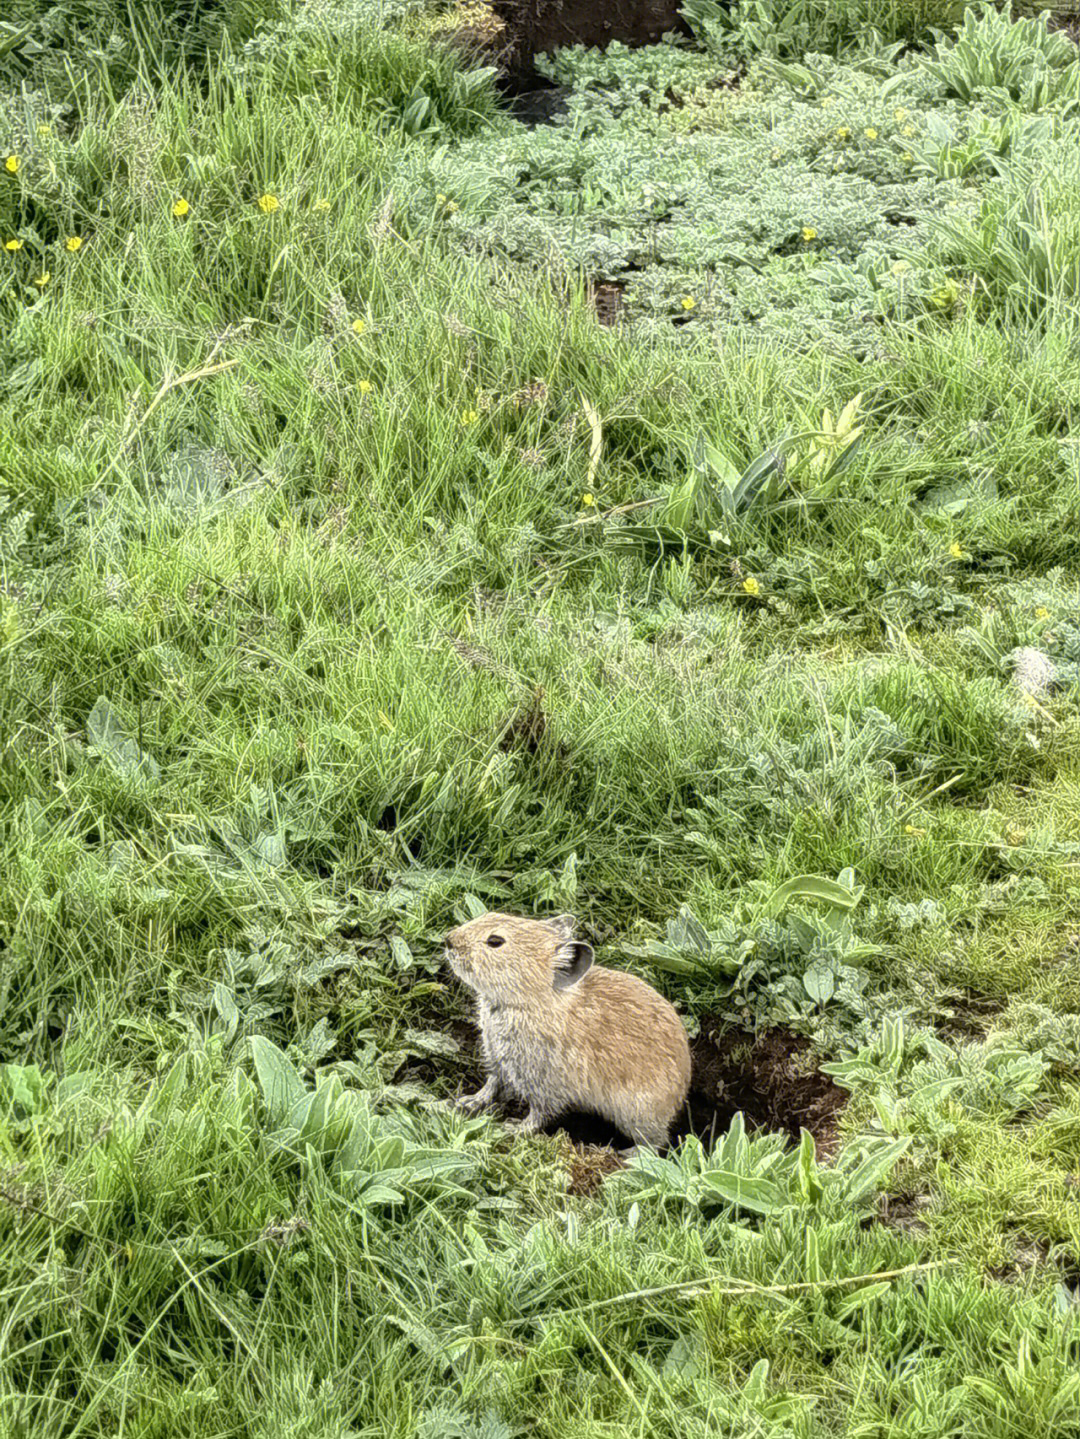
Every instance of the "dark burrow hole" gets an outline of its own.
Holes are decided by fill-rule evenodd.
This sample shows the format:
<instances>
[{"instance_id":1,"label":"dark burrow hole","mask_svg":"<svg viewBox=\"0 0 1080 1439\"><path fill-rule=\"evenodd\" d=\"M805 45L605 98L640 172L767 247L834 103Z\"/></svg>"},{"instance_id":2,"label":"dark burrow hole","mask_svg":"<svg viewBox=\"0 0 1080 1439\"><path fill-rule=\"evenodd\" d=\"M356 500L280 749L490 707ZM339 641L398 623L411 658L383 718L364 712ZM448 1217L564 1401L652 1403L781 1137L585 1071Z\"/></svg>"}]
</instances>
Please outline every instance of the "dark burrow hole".
<instances>
[{"instance_id":1,"label":"dark burrow hole","mask_svg":"<svg viewBox=\"0 0 1080 1439\"><path fill-rule=\"evenodd\" d=\"M742 1112L749 1130L779 1131L795 1142L804 1128L814 1136L820 1158L829 1158L835 1149L839 1116L848 1094L820 1071L806 1039L779 1028L757 1035L728 1028L718 1017L702 1017L698 1036L691 1041L692 1079L686 1110L673 1127L673 1145L693 1133L708 1150L725 1135L735 1114ZM592 1193L606 1173L620 1165L616 1151L629 1147L631 1141L604 1119L587 1113L566 1113L550 1125L546 1133L565 1133L577 1150L571 1168L571 1187L575 1192ZM471 1093L483 1083L474 1025L457 1020L447 1028L461 1048L464 1067L459 1080L458 1093ZM398 1078L430 1084L445 1070L434 1061L411 1062ZM522 1117L524 1106L500 1105L496 1113L506 1120Z\"/></svg>"}]
</instances>

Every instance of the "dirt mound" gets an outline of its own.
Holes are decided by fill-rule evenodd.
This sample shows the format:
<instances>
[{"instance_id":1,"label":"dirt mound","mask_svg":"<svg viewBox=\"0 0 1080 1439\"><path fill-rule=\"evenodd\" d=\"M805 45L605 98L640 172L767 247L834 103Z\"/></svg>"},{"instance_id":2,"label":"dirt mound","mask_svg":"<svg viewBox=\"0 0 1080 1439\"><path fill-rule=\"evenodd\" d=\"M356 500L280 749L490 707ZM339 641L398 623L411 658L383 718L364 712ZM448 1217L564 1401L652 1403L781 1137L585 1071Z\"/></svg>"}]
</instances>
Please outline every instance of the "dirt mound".
<instances>
[{"instance_id":1,"label":"dirt mound","mask_svg":"<svg viewBox=\"0 0 1080 1439\"><path fill-rule=\"evenodd\" d=\"M588 47L603 47L615 40L632 47L657 43L667 31L686 32L688 28L680 13L681 0L527 0L526 0L489 0L490 8L503 23L505 35L513 55L512 69L531 70L534 55L561 47L582 44Z\"/></svg>"},{"instance_id":2,"label":"dirt mound","mask_svg":"<svg viewBox=\"0 0 1080 1439\"><path fill-rule=\"evenodd\" d=\"M820 1153L828 1153L835 1147L838 1117L848 1096L830 1077L820 1072L806 1039L779 1028L757 1036L741 1031L726 1030L721 1020L705 1017L701 1022L699 1037L691 1044L693 1067L687 1117L675 1138L695 1132L707 1146L725 1133L737 1111L743 1113L749 1127L785 1132L795 1142L804 1128L814 1135Z\"/></svg>"}]
</instances>

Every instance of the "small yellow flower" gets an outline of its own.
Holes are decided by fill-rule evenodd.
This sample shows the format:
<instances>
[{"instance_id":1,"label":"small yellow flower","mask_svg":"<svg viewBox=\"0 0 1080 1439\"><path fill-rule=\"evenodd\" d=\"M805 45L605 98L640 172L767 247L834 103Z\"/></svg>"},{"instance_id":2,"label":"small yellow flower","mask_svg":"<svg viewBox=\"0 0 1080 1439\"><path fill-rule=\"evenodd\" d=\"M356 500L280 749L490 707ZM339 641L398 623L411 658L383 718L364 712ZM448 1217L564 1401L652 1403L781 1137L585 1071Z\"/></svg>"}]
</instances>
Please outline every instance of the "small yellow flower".
<instances>
[{"instance_id":1,"label":"small yellow flower","mask_svg":"<svg viewBox=\"0 0 1080 1439\"><path fill-rule=\"evenodd\" d=\"M945 285L941 286L932 294L931 299L934 306L940 309L948 309L956 303L959 292L954 282L948 280Z\"/></svg>"},{"instance_id":2,"label":"small yellow flower","mask_svg":"<svg viewBox=\"0 0 1080 1439\"><path fill-rule=\"evenodd\" d=\"M835 97L827 95L821 101L822 108L831 108L835 102Z\"/></svg>"},{"instance_id":3,"label":"small yellow flower","mask_svg":"<svg viewBox=\"0 0 1080 1439\"><path fill-rule=\"evenodd\" d=\"M907 111L901 107L894 112L894 118L898 124L904 121L907 117Z\"/></svg>"},{"instance_id":4,"label":"small yellow flower","mask_svg":"<svg viewBox=\"0 0 1080 1439\"><path fill-rule=\"evenodd\" d=\"M439 192L436 196L436 202L440 204L444 204L448 203L449 197L444 193Z\"/></svg>"},{"instance_id":5,"label":"small yellow flower","mask_svg":"<svg viewBox=\"0 0 1080 1439\"><path fill-rule=\"evenodd\" d=\"M269 193L264 193L258 199L257 203L260 210L265 214L271 214L277 211L280 207L280 201L276 195Z\"/></svg>"},{"instance_id":6,"label":"small yellow flower","mask_svg":"<svg viewBox=\"0 0 1080 1439\"><path fill-rule=\"evenodd\" d=\"M906 138L912 138L916 133L916 129L914 125L909 124L904 126L902 133Z\"/></svg>"},{"instance_id":7,"label":"small yellow flower","mask_svg":"<svg viewBox=\"0 0 1080 1439\"><path fill-rule=\"evenodd\" d=\"M1038 606L1035 611L1035 617L1039 620L1047 620L1050 616L1050 610L1044 606Z\"/></svg>"},{"instance_id":8,"label":"small yellow flower","mask_svg":"<svg viewBox=\"0 0 1080 1439\"><path fill-rule=\"evenodd\" d=\"M910 836L917 837L925 837L927 831L910 824L905 824L904 829L904 833Z\"/></svg>"},{"instance_id":9,"label":"small yellow flower","mask_svg":"<svg viewBox=\"0 0 1080 1439\"><path fill-rule=\"evenodd\" d=\"M873 127L867 127L864 131L865 137L870 140L877 140L879 131Z\"/></svg>"},{"instance_id":10,"label":"small yellow flower","mask_svg":"<svg viewBox=\"0 0 1080 1439\"><path fill-rule=\"evenodd\" d=\"M65 246L66 250L71 253L75 253L79 251L83 244L83 238L80 236L71 236L66 239Z\"/></svg>"},{"instance_id":11,"label":"small yellow flower","mask_svg":"<svg viewBox=\"0 0 1080 1439\"><path fill-rule=\"evenodd\" d=\"M183 218L189 214L190 210L189 202L184 197L179 197L173 201L171 209L172 215L176 218Z\"/></svg>"},{"instance_id":12,"label":"small yellow flower","mask_svg":"<svg viewBox=\"0 0 1080 1439\"><path fill-rule=\"evenodd\" d=\"M902 156L902 161L906 164L912 164L914 160L914 155L910 152L905 152Z\"/></svg>"},{"instance_id":13,"label":"small yellow flower","mask_svg":"<svg viewBox=\"0 0 1080 1439\"><path fill-rule=\"evenodd\" d=\"M890 273L895 276L899 277L907 273L911 268L910 262L904 260L899 260L890 265Z\"/></svg>"},{"instance_id":14,"label":"small yellow flower","mask_svg":"<svg viewBox=\"0 0 1080 1439\"><path fill-rule=\"evenodd\" d=\"M34 285L43 290L47 286L51 279L51 271L45 271L33 280Z\"/></svg>"},{"instance_id":15,"label":"small yellow flower","mask_svg":"<svg viewBox=\"0 0 1080 1439\"><path fill-rule=\"evenodd\" d=\"M46 123L42 123L37 126L37 135L41 138L48 138L52 133L52 127Z\"/></svg>"},{"instance_id":16,"label":"small yellow flower","mask_svg":"<svg viewBox=\"0 0 1080 1439\"><path fill-rule=\"evenodd\" d=\"M742 588L747 595L756 596L760 595L761 589L759 582L754 576L747 576L742 583Z\"/></svg>"},{"instance_id":17,"label":"small yellow flower","mask_svg":"<svg viewBox=\"0 0 1080 1439\"><path fill-rule=\"evenodd\" d=\"M693 310L696 305L696 300L691 295L685 295L680 302L683 310L688 312Z\"/></svg>"},{"instance_id":18,"label":"small yellow flower","mask_svg":"<svg viewBox=\"0 0 1080 1439\"><path fill-rule=\"evenodd\" d=\"M18 156L14 154L9 154L4 161L4 168L8 174L15 175L18 173L20 166L20 160Z\"/></svg>"},{"instance_id":19,"label":"small yellow flower","mask_svg":"<svg viewBox=\"0 0 1080 1439\"><path fill-rule=\"evenodd\" d=\"M23 248L24 242L17 238L10 238L4 244L4 249L9 252L16 252Z\"/></svg>"},{"instance_id":20,"label":"small yellow flower","mask_svg":"<svg viewBox=\"0 0 1080 1439\"><path fill-rule=\"evenodd\" d=\"M460 416L460 423L464 426L470 426L476 423L479 419L479 414L476 410L470 409L465 409Z\"/></svg>"},{"instance_id":21,"label":"small yellow flower","mask_svg":"<svg viewBox=\"0 0 1080 1439\"><path fill-rule=\"evenodd\" d=\"M817 232L815 228L811 226L803 226L801 233L802 239L805 243L809 243L817 238Z\"/></svg>"},{"instance_id":22,"label":"small yellow flower","mask_svg":"<svg viewBox=\"0 0 1080 1439\"><path fill-rule=\"evenodd\" d=\"M834 133L834 138L840 142L850 140L851 136L851 131L849 127L843 126L839 126Z\"/></svg>"},{"instance_id":23,"label":"small yellow flower","mask_svg":"<svg viewBox=\"0 0 1080 1439\"><path fill-rule=\"evenodd\" d=\"M364 395L369 393L374 389L371 380L363 379L358 382L357 387L360 394Z\"/></svg>"},{"instance_id":24,"label":"small yellow flower","mask_svg":"<svg viewBox=\"0 0 1080 1439\"><path fill-rule=\"evenodd\" d=\"M361 335L365 332L366 326L365 322L362 318L358 317L352 322L351 329L357 335Z\"/></svg>"},{"instance_id":25,"label":"small yellow flower","mask_svg":"<svg viewBox=\"0 0 1080 1439\"><path fill-rule=\"evenodd\" d=\"M459 206L455 201L451 200L446 203L446 214L451 215L456 214L459 210Z\"/></svg>"},{"instance_id":26,"label":"small yellow flower","mask_svg":"<svg viewBox=\"0 0 1080 1439\"><path fill-rule=\"evenodd\" d=\"M949 555L956 560L961 560L970 558L970 554L963 549L959 541L954 540L949 547Z\"/></svg>"},{"instance_id":27,"label":"small yellow flower","mask_svg":"<svg viewBox=\"0 0 1080 1439\"><path fill-rule=\"evenodd\" d=\"M314 202L313 209L317 212L323 213L328 212L331 208L331 202L326 199L319 199Z\"/></svg>"},{"instance_id":28,"label":"small yellow flower","mask_svg":"<svg viewBox=\"0 0 1080 1439\"><path fill-rule=\"evenodd\" d=\"M581 502L585 508L591 508L595 507L596 503L594 495L591 492L587 492L582 495Z\"/></svg>"}]
</instances>

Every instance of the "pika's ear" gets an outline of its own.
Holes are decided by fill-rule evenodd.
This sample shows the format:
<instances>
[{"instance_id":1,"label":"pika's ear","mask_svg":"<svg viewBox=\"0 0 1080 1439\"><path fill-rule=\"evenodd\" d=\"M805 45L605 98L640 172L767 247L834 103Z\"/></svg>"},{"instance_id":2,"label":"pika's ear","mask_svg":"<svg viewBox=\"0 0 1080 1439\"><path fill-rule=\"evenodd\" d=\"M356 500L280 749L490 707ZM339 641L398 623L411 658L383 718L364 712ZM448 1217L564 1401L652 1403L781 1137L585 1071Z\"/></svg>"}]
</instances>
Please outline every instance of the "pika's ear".
<instances>
[{"instance_id":1,"label":"pika's ear","mask_svg":"<svg viewBox=\"0 0 1080 1439\"><path fill-rule=\"evenodd\" d=\"M567 990L578 984L592 967L594 959L594 950L588 943L580 941L572 941L559 948L553 980L554 988L561 991Z\"/></svg>"},{"instance_id":2,"label":"pika's ear","mask_svg":"<svg viewBox=\"0 0 1080 1439\"><path fill-rule=\"evenodd\" d=\"M554 932L557 938L564 942L569 942L573 940L575 928L575 919L573 915L563 913L545 920L546 925Z\"/></svg>"}]
</instances>

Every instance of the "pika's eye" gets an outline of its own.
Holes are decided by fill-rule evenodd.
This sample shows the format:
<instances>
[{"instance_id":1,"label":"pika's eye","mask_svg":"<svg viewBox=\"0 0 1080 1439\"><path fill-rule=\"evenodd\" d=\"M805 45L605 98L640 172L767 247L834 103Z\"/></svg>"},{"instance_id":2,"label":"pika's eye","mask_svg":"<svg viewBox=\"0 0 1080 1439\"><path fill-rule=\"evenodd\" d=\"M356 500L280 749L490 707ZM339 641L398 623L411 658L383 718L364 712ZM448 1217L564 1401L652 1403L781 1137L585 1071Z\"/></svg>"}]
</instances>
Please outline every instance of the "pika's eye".
<instances>
[{"instance_id":1,"label":"pika's eye","mask_svg":"<svg viewBox=\"0 0 1080 1439\"><path fill-rule=\"evenodd\" d=\"M486 941L487 945L491 947L499 947L505 944L505 938L498 934L494 934L489 935Z\"/></svg>"}]
</instances>

